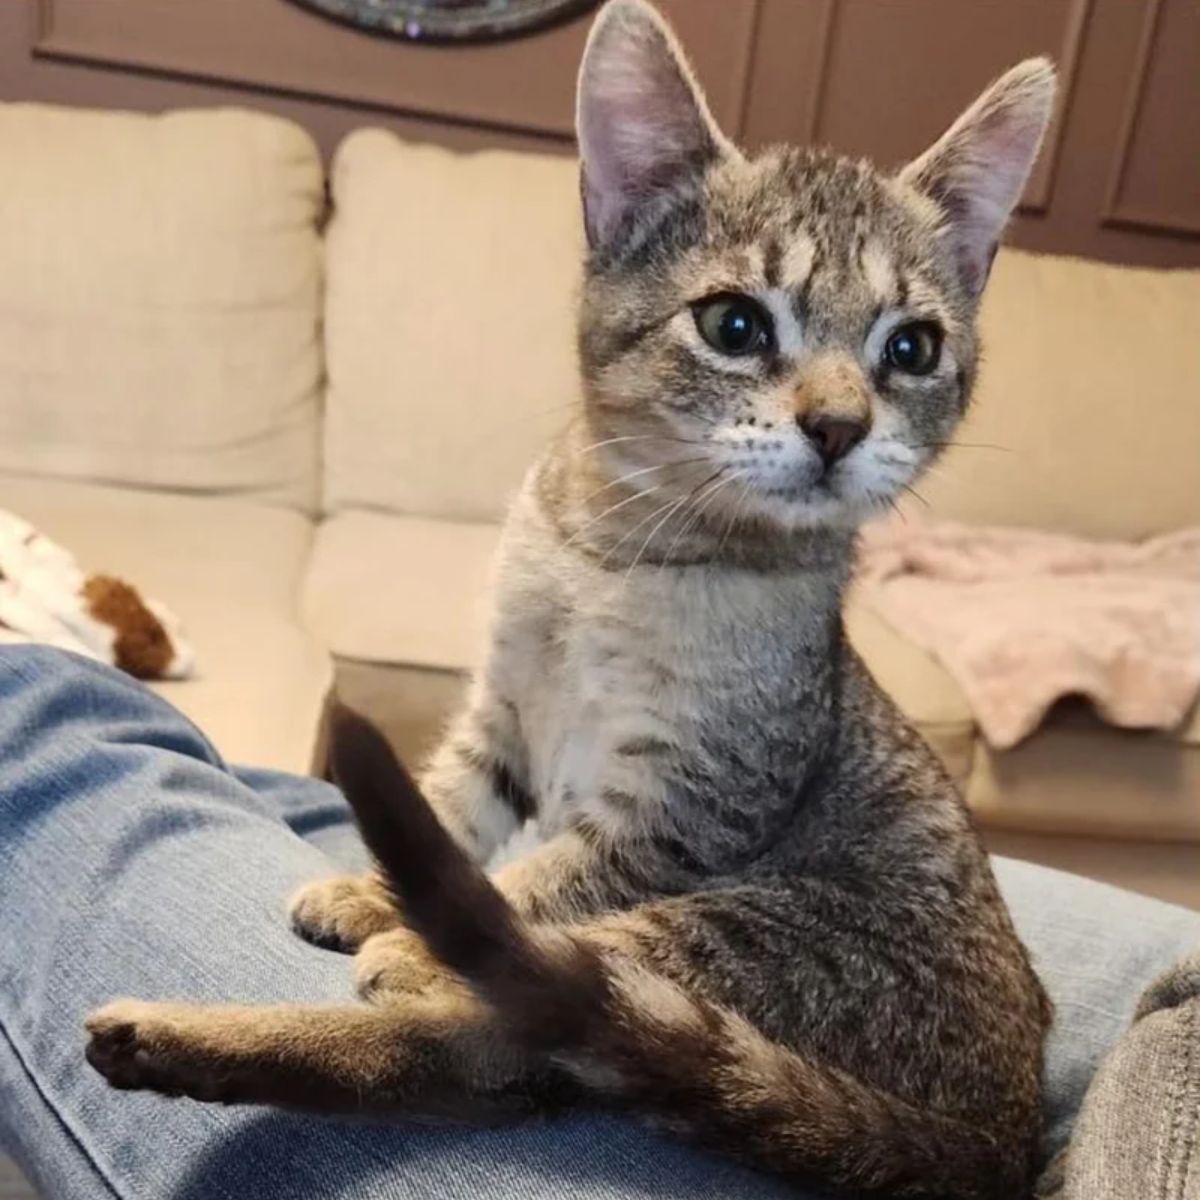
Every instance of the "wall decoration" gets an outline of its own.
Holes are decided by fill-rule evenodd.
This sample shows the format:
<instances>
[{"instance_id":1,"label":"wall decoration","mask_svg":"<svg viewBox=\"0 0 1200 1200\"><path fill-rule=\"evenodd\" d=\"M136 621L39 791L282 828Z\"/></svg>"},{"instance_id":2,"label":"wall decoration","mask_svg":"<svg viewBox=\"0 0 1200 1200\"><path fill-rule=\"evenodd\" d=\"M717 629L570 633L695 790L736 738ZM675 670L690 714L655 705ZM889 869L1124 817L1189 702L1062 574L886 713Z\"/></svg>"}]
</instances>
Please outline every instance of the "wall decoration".
<instances>
[{"instance_id":1,"label":"wall decoration","mask_svg":"<svg viewBox=\"0 0 1200 1200\"><path fill-rule=\"evenodd\" d=\"M595 7L599 0L292 0L301 6L367 31L417 41L478 41L497 40L525 33Z\"/></svg>"}]
</instances>

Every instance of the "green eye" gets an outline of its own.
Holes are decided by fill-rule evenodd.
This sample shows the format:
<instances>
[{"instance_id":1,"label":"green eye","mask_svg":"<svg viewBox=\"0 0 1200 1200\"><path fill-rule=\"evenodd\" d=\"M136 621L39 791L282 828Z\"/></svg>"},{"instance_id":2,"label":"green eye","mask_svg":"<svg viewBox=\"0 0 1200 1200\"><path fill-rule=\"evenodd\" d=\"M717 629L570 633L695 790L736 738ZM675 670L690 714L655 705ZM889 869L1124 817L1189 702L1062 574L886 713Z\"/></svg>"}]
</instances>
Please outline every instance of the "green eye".
<instances>
[{"instance_id":1,"label":"green eye","mask_svg":"<svg viewBox=\"0 0 1200 1200\"><path fill-rule=\"evenodd\" d=\"M721 353L731 356L741 356L763 352L771 348L773 341L770 319L761 306L749 297L735 294L723 294L703 300L692 306L698 330L707 343Z\"/></svg>"},{"instance_id":2,"label":"green eye","mask_svg":"<svg viewBox=\"0 0 1200 1200\"><path fill-rule=\"evenodd\" d=\"M942 334L938 326L931 322L914 322L897 328L889 337L885 346L884 356L887 364L895 369L911 375L927 375L937 368L940 357Z\"/></svg>"}]
</instances>

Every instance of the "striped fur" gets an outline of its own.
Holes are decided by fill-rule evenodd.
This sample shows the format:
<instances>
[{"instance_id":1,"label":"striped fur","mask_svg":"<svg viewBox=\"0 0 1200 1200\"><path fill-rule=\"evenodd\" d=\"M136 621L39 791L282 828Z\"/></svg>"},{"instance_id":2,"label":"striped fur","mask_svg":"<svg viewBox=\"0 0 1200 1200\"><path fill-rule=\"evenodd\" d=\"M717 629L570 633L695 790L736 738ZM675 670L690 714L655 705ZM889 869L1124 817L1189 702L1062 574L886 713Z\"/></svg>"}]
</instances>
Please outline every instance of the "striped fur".
<instances>
[{"instance_id":1,"label":"striped fur","mask_svg":"<svg viewBox=\"0 0 1200 1200\"><path fill-rule=\"evenodd\" d=\"M977 365L976 308L994 243L1031 164L1054 87L1047 63L1026 63L996 83L927 155L896 176L822 151L776 148L749 159L718 130L668 29L641 0L613 0L596 21L581 75L579 122L588 249L578 334L585 400L579 418L534 466L508 517L496 568L490 648L465 701L415 786L362 725L343 717L337 768L381 867L368 877L314 883L294 901L293 924L308 939L355 953L362 1007L251 1010L117 1003L92 1017L91 1061L115 1084L231 1101L464 1118L559 1111L577 1103L610 1105L795 1178L886 1196L1017 1197L1034 1169L1047 1003L1007 914L967 812L940 764L866 672L843 635L841 607L857 522L892 502L949 440L968 403ZM723 354L705 334L696 309L733 292L750 299L771 331L751 354ZM939 332L940 351L920 373L896 366L892 335L916 321ZM856 425L840 456L823 455L812 430L830 419ZM479 866L507 846L510 858L487 877Z\"/></svg>"},{"instance_id":2,"label":"striped fur","mask_svg":"<svg viewBox=\"0 0 1200 1200\"><path fill-rule=\"evenodd\" d=\"M1025 1174L1021 1149L954 1118L932 1114L766 1039L753 1025L728 1008L688 993L667 978L590 934L587 926L550 930L525 923L484 872L450 836L380 734L361 717L341 706L332 715L333 776L350 800L361 830L406 918L440 959L466 980L521 1045L566 1070L597 1100L614 1101L710 1148L719 1148L777 1173L872 1194L1011 1198Z\"/></svg>"}]
</instances>

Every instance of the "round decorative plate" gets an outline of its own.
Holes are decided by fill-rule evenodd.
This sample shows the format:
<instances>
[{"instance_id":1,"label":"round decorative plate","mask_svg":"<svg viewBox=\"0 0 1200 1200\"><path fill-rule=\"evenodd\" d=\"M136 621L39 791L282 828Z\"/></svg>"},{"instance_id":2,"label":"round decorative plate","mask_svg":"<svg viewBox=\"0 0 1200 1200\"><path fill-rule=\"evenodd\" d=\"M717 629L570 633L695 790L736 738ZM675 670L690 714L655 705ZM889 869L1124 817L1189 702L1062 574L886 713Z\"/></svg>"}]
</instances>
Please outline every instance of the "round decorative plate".
<instances>
[{"instance_id":1,"label":"round decorative plate","mask_svg":"<svg viewBox=\"0 0 1200 1200\"><path fill-rule=\"evenodd\" d=\"M303 7L367 31L409 39L435 41L494 40L521 34L594 7L598 0L292 0Z\"/></svg>"}]
</instances>

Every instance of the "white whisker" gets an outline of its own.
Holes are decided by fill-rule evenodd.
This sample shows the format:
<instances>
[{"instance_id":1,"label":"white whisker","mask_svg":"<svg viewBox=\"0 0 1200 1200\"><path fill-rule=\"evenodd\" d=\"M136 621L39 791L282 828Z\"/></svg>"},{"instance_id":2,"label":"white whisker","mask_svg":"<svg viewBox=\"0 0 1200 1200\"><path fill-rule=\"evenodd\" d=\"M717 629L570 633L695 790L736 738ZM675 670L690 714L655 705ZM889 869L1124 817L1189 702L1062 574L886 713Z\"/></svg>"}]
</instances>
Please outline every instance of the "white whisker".
<instances>
[{"instance_id":1,"label":"white whisker","mask_svg":"<svg viewBox=\"0 0 1200 1200\"><path fill-rule=\"evenodd\" d=\"M614 444L650 440L669 442L697 446L703 446L703 442L666 435L624 435L603 440L582 448L574 452L575 456L581 456L585 454Z\"/></svg>"},{"instance_id":2,"label":"white whisker","mask_svg":"<svg viewBox=\"0 0 1200 1200\"><path fill-rule=\"evenodd\" d=\"M597 523L630 503L661 490L664 485L656 485L648 489L633 494L620 501L586 522L575 531L564 543L564 548L571 545L581 534Z\"/></svg>"},{"instance_id":3,"label":"white whisker","mask_svg":"<svg viewBox=\"0 0 1200 1200\"><path fill-rule=\"evenodd\" d=\"M718 545L715 557L719 558L725 544L734 526L741 517L745 504L753 485L753 481L749 480L744 486L729 522Z\"/></svg>"},{"instance_id":4,"label":"white whisker","mask_svg":"<svg viewBox=\"0 0 1200 1200\"><path fill-rule=\"evenodd\" d=\"M583 502L585 506L602 493L614 487L645 474L672 466L690 465L707 460L703 457L698 456L693 458L681 460L675 460L642 468L606 483L586 497Z\"/></svg>"},{"instance_id":5,"label":"white whisker","mask_svg":"<svg viewBox=\"0 0 1200 1200\"><path fill-rule=\"evenodd\" d=\"M626 531L621 537L605 554L600 563L602 567L620 547L633 535L666 509L673 507L679 502L675 499L671 499L655 509L636 524Z\"/></svg>"},{"instance_id":6,"label":"white whisker","mask_svg":"<svg viewBox=\"0 0 1200 1200\"><path fill-rule=\"evenodd\" d=\"M657 533L677 510L688 503L691 495L685 495L671 508L651 530L642 544L626 572L626 583L639 563L643 555Z\"/></svg>"},{"instance_id":7,"label":"white whisker","mask_svg":"<svg viewBox=\"0 0 1200 1200\"><path fill-rule=\"evenodd\" d=\"M731 475L721 478L702 496L696 496L696 505L681 526L670 545L660 565L660 571L671 558L677 545L682 538L698 521L713 499L724 487L745 477L745 471L736 471Z\"/></svg>"}]
</instances>

